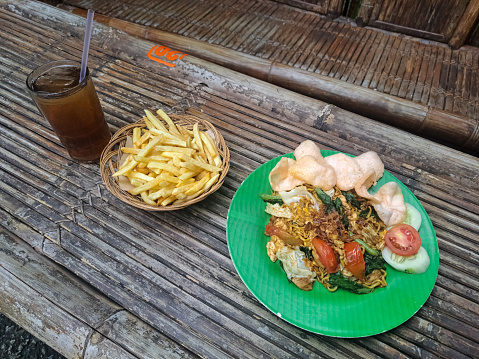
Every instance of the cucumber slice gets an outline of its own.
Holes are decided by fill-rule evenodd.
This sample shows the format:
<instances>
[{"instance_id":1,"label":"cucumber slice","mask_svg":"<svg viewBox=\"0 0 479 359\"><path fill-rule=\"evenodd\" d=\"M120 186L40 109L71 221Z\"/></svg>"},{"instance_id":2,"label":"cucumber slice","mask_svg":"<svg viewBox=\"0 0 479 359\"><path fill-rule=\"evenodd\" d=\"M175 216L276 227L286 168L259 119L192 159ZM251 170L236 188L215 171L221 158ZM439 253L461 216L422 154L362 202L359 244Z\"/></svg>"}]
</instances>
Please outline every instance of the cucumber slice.
<instances>
[{"instance_id":1,"label":"cucumber slice","mask_svg":"<svg viewBox=\"0 0 479 359\"><path fill-rule=\"evenodd\" d=\"M430 259L426 250L422 247L420 247L419 252L412 256L401 256L394 253L386 246L382 251L382 255L385 261L395 269L401 271L411 274L421 274L425 272L428 268L430 264Z\"/></svg>"},{"instance_id":2,"label":"cucumber slice","mask_svg":"<svg viewBox=\"0 0 479 359\"><path fill-rule=\"evenodd\" d=\"M420 212L413 206L411 204L407 203L406 204L407 211L406 218L403 222L403 223L411 225L413 227L414 227L418 232L421 225L422 221Z\"/></svg>"}]
</instances>

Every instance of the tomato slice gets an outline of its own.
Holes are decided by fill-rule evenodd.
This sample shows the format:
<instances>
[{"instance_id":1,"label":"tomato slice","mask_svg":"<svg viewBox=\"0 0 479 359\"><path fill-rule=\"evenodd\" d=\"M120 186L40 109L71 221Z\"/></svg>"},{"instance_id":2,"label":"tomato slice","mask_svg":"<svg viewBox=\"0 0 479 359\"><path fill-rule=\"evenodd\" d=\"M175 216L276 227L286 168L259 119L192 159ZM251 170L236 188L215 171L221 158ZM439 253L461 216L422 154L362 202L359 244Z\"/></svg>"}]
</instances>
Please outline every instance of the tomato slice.
<instances>
[{"instance_id":1,"label":"tomato slice","mask_svg":"<svg viewBox=\"0 0 479 359\"><path fill-rule=\"evenodd\" d=\"M336 273L339 269L338 262L334 252L332 248L324 241L318 237L316 237L312 240L312 244L318 256L320 261L325 267L328 273Z\"/></svg>"},{"instance_id":2,"label":"tomato slice","mask_svg":"<svg viewBox=\"0 0 479 359\"><path fill-rule=\"evenodd\" d=\"M365 263L363 255L361 249L360 245L356 242L349 242L344 244L345 257L347 262L346 269L352 273L357 279L364 280L365 276Z\"/></svg>"},{"instance_id":3,"label":"tomato slice","mask_svg":"<svg viewBox=\"0 0 479 359\"><path fill-rule=\"evenodd\" d=\"M278 227L267 223L265 231L265 235L270 236L275 235L285 242L285 244L293 246L300 246L304 244L303 240L302 239L297 237Z\"/></svg>"},{"instance_id":4,"label":"tomato slice","mask_svg":"<svg viewBox=\"0 0 479 359\"><path fill-rule=\"evenodd\" d=\"M419 250L421 246L421 239L419 234L415 228L407 224L399 224L390 229L386 232L385 239L386 244L392 252L402 256L410 256L416 254Z\"/></svg>"}]
</instances>

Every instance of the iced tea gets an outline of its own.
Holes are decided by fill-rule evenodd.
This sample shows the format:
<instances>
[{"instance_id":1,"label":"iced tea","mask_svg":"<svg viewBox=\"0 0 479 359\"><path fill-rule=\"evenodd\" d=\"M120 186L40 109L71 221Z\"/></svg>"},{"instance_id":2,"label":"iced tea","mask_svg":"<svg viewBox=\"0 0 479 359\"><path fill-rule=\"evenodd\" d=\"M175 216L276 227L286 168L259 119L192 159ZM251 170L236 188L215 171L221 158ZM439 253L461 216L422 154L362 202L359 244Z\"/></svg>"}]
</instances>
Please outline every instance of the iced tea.
<instances>
[{"instance_id":1,"label":"iced tea","mask_svg":"<svg viewBox=\"0 0 479 359\"><path fill-rule=\"evenodd\" d=\"M88 69L84 79L80 84L80 64L74 61L63 60L49 63L41 66L32 72L27 79L27 86L34 101L41 112L50 124L72 158L81 162L94 162L99 159L102 151L109 141L112 138Z\"/></svg>"}]
</instances>

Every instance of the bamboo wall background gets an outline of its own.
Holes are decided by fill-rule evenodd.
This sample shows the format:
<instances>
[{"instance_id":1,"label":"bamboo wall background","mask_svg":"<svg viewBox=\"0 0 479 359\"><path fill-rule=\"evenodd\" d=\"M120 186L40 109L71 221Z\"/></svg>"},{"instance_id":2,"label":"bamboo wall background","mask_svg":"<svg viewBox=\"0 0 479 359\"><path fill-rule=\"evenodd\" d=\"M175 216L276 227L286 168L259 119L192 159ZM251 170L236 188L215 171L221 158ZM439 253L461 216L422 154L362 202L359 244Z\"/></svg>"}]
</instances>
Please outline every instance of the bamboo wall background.
<instances>
[{"instance_id":1,"label":"bamboo wall background","mask_svg":"<svg viewBox=\"0 0 479 359\"><path fill-rule=\"evenodd\" d=\"M426 0L422 1L408 0L349 0L345 14L350 17L356 19L359 25L368 25L386 30L414 36L421 38L447 43L453 48L457 49L465 44L476 26L479 18L479 0Z\"/></svg>"},{"instance_id":2,"label":"bamboo wall background","mask_svg":"<svg viewBox=\"0 0 479 359\"><path fill-rule=\"evenodd\" d=\"M69 5L84 8L92 8L98 13L166 31L231 49L305 70L317 73L357 85L471 118L478 119L479 49L467 47L452 51L447 45L432 41L427 41L396 33L390 33L365 27L359 27L346 21L331 20L319 14L272 1L226 0L219 2L212 0L167 0L159 2L150 0L129 1L123 0L112 3L99 0L66 0Z\"/></svg>"},{"instance_id":3,"label":"bamboo wall background","mask_svg":"<svg viewBox=\"0 0 479 359\"><path fill-rule=\"evenodd\" d=\"M345 0L273 0L280 3L287 4L298 8L315 12L326 15L335 16L341 15L343 8L345 4Z\"/></svg>"},{"instance_id":4,"label":"bamboo wall background","mask_svg":"<svg viewBox=\"0 0 479 359\"><path fill-rule=\"evenodd\" d=\"M468 40L468 44L472 46L479 47L479 25L476 25L475 29L473 31Z\"/></svg>"},{"instance_id":5,"label":"bamboo wall background","mask_svg":"<svg viewBox=\"0 0 479 359\"><path fill-rule=\"evenodd\" d=\"M452 35L467 7L471 0L429 0L425 1L409 0L381 0L376 3L373 11L372 18L382 22L444 35L445 39L449 39Z\"/></svg>"}]
</instances>

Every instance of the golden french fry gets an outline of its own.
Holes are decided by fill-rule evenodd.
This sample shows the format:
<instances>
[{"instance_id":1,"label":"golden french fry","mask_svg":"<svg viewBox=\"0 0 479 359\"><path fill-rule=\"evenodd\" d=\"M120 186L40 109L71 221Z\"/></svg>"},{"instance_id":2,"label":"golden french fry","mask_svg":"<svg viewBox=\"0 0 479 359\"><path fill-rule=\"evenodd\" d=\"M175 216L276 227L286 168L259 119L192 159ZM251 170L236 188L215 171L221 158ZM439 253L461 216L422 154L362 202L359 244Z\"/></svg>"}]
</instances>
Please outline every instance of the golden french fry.
<instances>
[{"instance_id":1,"label":"golden french fry","mask_svg":"<svg viewBox=\"0 0 479 359\"><path fill-rule=\"evenodd\" d=\"M213 140L207 132L202 131L200 134L203 141L213 159L211 163L218 167L221 167L222 163L221 157L216 149L216 147Z\"/></svg>"},{"instance_id":2,"label":"golden french fry","mask_svg":"<svg viewBox=\"0 0 479 359\"><path fill-rule=\"evenodd\" d=\"M159 190L155 192L150 193L148 196L149 199L153 201L157 200L163 197L162 194L162 189Z\"/></svg>"},{"instance_id":3,"label":"golden french fry","mask_svg":"<svg viewBox=\"0 0 479 359\"><path fill-rule=\"evenodd\" d=\"M200 181L195 182L193 186L184 193L188 196L191 195L201 190L203 188L210 178L210 176L208 173L207 175L203 177Z\"/></svg>"},{"instance_id":4,"label":"golden french fry","mask_svg":"<svg viewBox=\"0 0 479 359\"><path fill-rule=\"evenodd\" d=\"M134 142L134 146L137 148L141 148L140 147L150 136L150 132L145 132L138 140Z\"/></svg>"},{"instance_id":5,"label":"golden french fry","mask_svg":"<svg viewBox=\"0 0 479 359\"><path fill-rule=\"evenodd\" d=\"M190 183L185 185L184 185L180 187L176 187L171 194L175 196L181 193L185 192L189 189L194 186L195 183Z\"/></svg>"},{"instance_id":6,"label":"golden french fry","mask_svg":"<svg viewBox=\"0 0 479 359\"><path fill-rule=\"evenodd\" d=\"M115 177L122 175L126 174L125 173L130 171L138 165L138 162L131 160L131 161L118 171L113 174L112 176Z\"/></svg>"},{"instance_id":7,"label":"golden french fry","mask_svg":"<svg viewBox=\"0 0 479 359\"><path fill-rule=\"evenodd\" d=\"M210 173L209 171L204 170L198 174L195 178L198 182L200 180Z\"/></svg>"},{"instance_id":8,"label":"golden french fry","mask_svg":"<svg viewBox=\"0 0 479 359\"><path fill-rule=\"evenodd\" d=\"M154 134L161 134L166 138L164 139L176 140L180 142L181 143L185 144L185 141L181 139L181 137L177 135L171 134L170 132L158 130L159 129L152 129L150 132ZM185 147L184 145L181 147Z\"/></svg>"},{"instance_id":9,"label":"golden french fry","mask_svg":"<svg viewBox=\"0 0 479 359\"><path fill-rule=\"evenodd\" d=\"M198 123L195 123L193 127L194 140L196 145L197 145L200 152L203 152L203 144L201 140L201 137L199 132Z\"/></svg>"},{"instance_id":10,"label":"golden french fry","mask_svg":"<svg viewBox=\"0 0 479 359\"><path fill-rule=\"evenodd\" d=\"M152 156L154 155L148 156L140 156L138 155L133 157L135 161L140 162L147 162L145 163L154 162L166 162L170 160L171 159L166 157L160 156Z\"/></svg>"},{"instance_id":11,"label":"golden french fry","mask_svg":"<svg viewBox=\"0 0 479 359\"><path fill-rule=\"evenodd\" d=\"M193 178L188 178L190 179L181 180L177 183L176 187L181 187L195 182L195 179Z\"/></svg>"},{"instance_id":12,"label":"golden french fry","mask_svg":"<svg viewBox=\"0 0 479 359\"><path fill-rule=\"evenodd\" d=\"M140 151L140 149L136 148L122 147L121 149L123 153L132 154L138 154Z\"/></svg>"},{"instance_id":13,"label":"golden french fry","mask_svg":"<svg viewBox=\"0 0 479 359\"><path fill-rule=\"evenodd\" d=\"M207 147L204 148L204 149L206 157L207 157L207 162L213 165L214 165L213 158L209 151Z\"/></svg>"},{"instance_id":14,"label":"golden french fry","mask_svg":"<svg viewBox=\"0 0 479 359\"><path fill-rule=\"evenodd\" d=\"M167 181L168 183L172 183L176 184L180 182L180 181L179 177L171 176L171 175L167 173L163 173L159 176L161 177L163 181Z\"/></svg>"},{"instance_id":15,"label":"golden french fry","mask_svg":"<svg viewBox=\"0 0 479 359\"><path fill-rule=\"evenodd\" d=\"M155 117L151 111L144 109L146 110L144 110L148 119L155 128L163 132L168 132L166 128L161 122L160 120Z\"/></svg>"},{"instance_id":16,"label":"golden french fry","mask_svg":"<svg viewBox=\"0 0 479 359\"><path fill-rule=\"evenodd\" d=\"M166 164L163 162L158 162L154 161L156 162L149 162L147 165L148 168L153 169L159 169L170 172L171 173L176 176L179 176L180 174L179 170L174 166L172 165Z\"/></svg>"},{"instance_id":17,"label":"golden french fry","mask_svg":"<svg viewBox=\"0 0 479 359\"><path fill-rule=\"evenodd\" d=\"M138 156L145 156L160 142L163 138L163 136L161 135L157 135L159 136L156 136L152 139L149 142L138 154Z\"/></svg>"},{"instance_id":18,"label":"golden french fry","mask_svg":"<svg viewBox=\"0 0 479 359\"><path fill-rule=\"evenodd\" d=\"M205 132L201 130L200 134L202 142L203 142L210 153L213 158L217 153L216 152L216 151L214 143L210 136Z\"/></svg>"},{"instance_id":19,"label":"golden french fry","mask_svg":"<svg viewBox=\"0 0 479 359\"><path fill-rule=\"evenodd\" d=\"M195 146L193 146L192 138L190 137L189 136L186 140L186 146L187 148L191 148L197 150L197 147Z\"/></svg>"},{"instance_id":20,"label":"golden french fry","mask_svg":"<svg viewBox=\"0 0 479 359\"><path fill-rule=\"evenodd\" d=\"M163 171L161 169L155 168L151 168L149 169L157 175L160 175Z\"/></svg>"},{"instance_id":21,"label":"golden french fry","mask_svg":"<svg viewBox=\"0 0 479 359\"><path fill-rule=\"evenodd\" d=\"M187 197L188 196L184 193L180 193L176 195L176 198L179 200L181 200Z\"/></svg>"},{"instance_id":22,"label":"golden french fry","mask_svg":"<svg viewBox=\"0 0 479 359\"><path fill-rule=\"evenodd\" d=\"M217 154L213 159L214 164L218 167L221 167L222 165L222 160L219 154Z\"/></svg>"},{"instance_id":23,"label":"golden french fry","mask_svg":"<svg viewBox=\"0 0 479 359\"><path fill-rule=\"evenodd\" d=\"M185 153L189 155L193 155L196 151L195 149L183 147L169 146L155 146L155 150L163 152L172 152Z\"/></svg>"},{"instance_id":24,"label":"golden french fry","mask_svg":"<svg viewBox=\"0 0 479 359\"><path fill-rule=\"evenodd\" d=\"M186 161L182 162L181 161L180 166L181 168L185 168L191 171L197 172L201 172L201 168L197 166L190 162Z\"/></svg>"},{"instance_id":25,"label":"golden french fry","mask_svg":"<svg viewBox=\"0 0 479 359\"><path fill-rule=\"evenodd\" d=\"M181 159L177 156L174 156L173 159L173 164L178 168L180 168Z\"/></svg>"},{"instance_id":26,"label":"golden french fry","mask_svg":"<svg viewBox=\"0 0 479 359\"><path fill-rule=\"evenodd\" d=\"M188 171L182 174L177 178L180 180L186 180L196 176L199 173L195 171L186 170Z\"/></svg>"},{"instance_id":27,"label":"golden french fry","mask_svg":"<svg viewBox=\"0 0 479 359\"><path fill-rule=\"evenodd\" d=\"M160 187L160 189L167 187L172 183L166 180L162 180L164 181L160 182L158 186Z\"/></svg>"},{"instance_id":28,"label":"golden french fry","mask_svg":"<svg viewBox=\"0 0 479 359\"><path fill-rule=\"evenodd\" d=\"M197 192L193 194L188 196L185 198L187 201L193 199L197 197L203 193L204 193L204 190L201 190L197 191Z\"/></svg>"},{"instance_id":29,"label":"golden french fry","mask_svg":"<svg viewBox=\"0 0 479 359\"><path fill-rule=\"evenodd\" d=\"M163 206L165 206L171 203L176 200L176 197L174 196L169 196L169 197L162 201L161 204Z\"/></svg>"},{"instance_id":30,"label":"golden french fry","mask_svg":"<svg viewBox=\"0 0 479 359\"><path fill-rule=\"evenodd\" d=\"M179 126L176 128L179 130L180 134L183 138L183 139L187 141L191 139L189 131L184 128L185 127Z\"/></svg>"},{"instance_id":31,"label":"golden french fry","mask_svg":"<svg viewBox=\"0 0 479 359\"><path fill-rule=\"evenodd\" d=\"M176 146L187 147L187 145L185 141L177 139L166 138L163 142L164 145L171 145Z\"/></svg>"},{"instance_id":32,"label":"golden french fry","mask_svg":"<svg viewBox=\"0 0 479 359\"><path fill-rule=\"evenodd\" d=\"M150 177L140 172L134 171L130 171L124 174L126 176L131 179L136 179L141 180L145 182L148 182L152 180L152 177Z\"/></svg>"},{"instance_id":33,"label":"golden french fry","mask_svg":"<svg viewBox=\"0 0 479 359\"><path fill-rule=\"evenodd\" d=\"M149 199L147 193L145 192L143 192L140 194L144 202L151 205L155 205L157 204L156 202Z\"/></svg>"},{"instance_id":34,"label":"golden french fry","mask_svg":"<svg viewBox=\"0 0 479 359\"><path fill-rule=\"evenodd\" d=\"M210 180L206 183L204 187L204 191L205 191L209 190L212 185L217 182L218 178L219 178L219 174L217 173L218 174L213 175Z\"/></svg>"},{"instance_id":35,"label":"golden french fry","mask_svg":"<svg viewBox=\"0 0 479 359\"><path fill-rule=\"evenodd\" d=\"M207 157L205 153L204 152L200 153L197 153L192 157L198 161L205 163L207 163Z\"/></svg>"},{"instance_id":36,"label":"golden french fry","mask_svg":"<svg viewBox=\"0 0 479 359\"><path fill-rule=\"evenodd\" d=\"M162 197L166 198L170 196L175 188L177 187L173 184L165 187L155 192L151 193L148 197L152 200L156 200Z\"/></svg>"},{"instance_id":37,"label":"golden french fry","mask_svg":"<svg viewBox=\"0 0 479 359\"><path fill-rule=\"evenodd\" d=\"M179 131L176 126L170 118L163 110L159 109L158 108L157 113L167 124L168 124L170 133L181 136L180 132Z\"/></svg>"},{"instance_id":38,"label":"golden french fry","mask_svg":"<svg viewBox=\"0 0 479 359\"><path fill-rule=\"evenodd\" d=\"M144 163L139 163L137 167L136 166L136 171L143 174L147 175L150 171L150 169L146 168L146 164Z\"/></svg>"},{"instance_id":39,"label":"golden french fry","mask_svg":"<svg viewBox=\"0 0 479 359\"><path fill-rule=\"evenodd\" d=\"M179 158L192 164L196 166L207 170L211 172L217 172L221 171L221 168L216 166L211 165L207 163L191 158L184 154L179 153L165 152L164 151L163 156L168 157L178 156Z\"/></svg>"},{"instance_id":40,"label":"golden french fry","mask_svg":"<svg viewBox=\"0 0 479 359\"><path fill-rule=\"evenodd\" d=\"M138 179L131 179L130 182L134 187L139 187L143 185L146 182Z\"/></svg>"},{"instance_id":41,"label":"golden french fry","mask_svg":"<svg viewBox=\"0 0 479 359\"><path fill-rule=\"evenodd\" d=\"M139 140L141 136L141 128L139 127L135 127L133 130L132 139L133 143Z\"/></svg>"},{"instance_id":42,"label":"golden french fry","mask_svg":"<svg viewBox=\"0 0 479 359\"><path fill-rule=\"evenodd\" d=\"M137 195L148 190L149 190L159 184L162 180L161 176L159 176L151 180L139 187L129 190L129 193L133 195Z\"/></svg>"},{"instance_id":43,"label":"golden french fry","mask_svg":"<svg viewBox=\"0 0 479 359\"><path fill-rule=\"evenodd\" d=\"M204 193L204 190L201 190L190 196L187 196L185 197L184 193L176 197L179 198L174 202L172 203L175 205L184 203L199 196Z\"/></svg>"},{"instance_id":44,"label":"golden french fry","mask_svg":"<svg viewBox=\"0 0 479 359\"><path fill-rule=\"evenodd\" d=\"M130 155L126 157L123 162L120 166L119 169L122 169L130 163L133 159L134 158Z\"/></svg>"},{"instance_id":45,"label":"golden french fry","mask_svg":"<svg viewBox=\"0 0 479 359\"><path fill-rule=\"evenodd\" d=\"M149 130L154 129L155 129L155 128L149 119L145 116L143 116L143 121L144 121L146 125Z\"/></svg>"}]
</instances>

